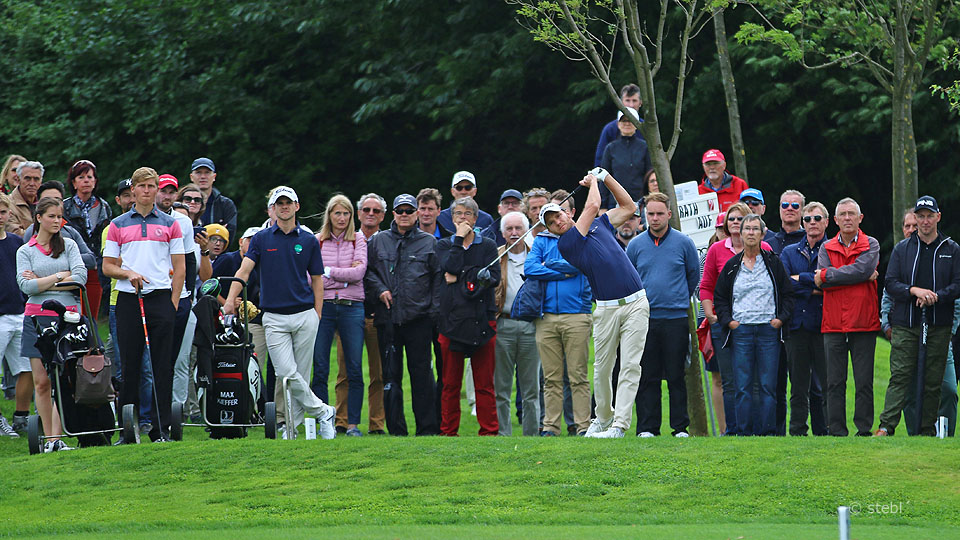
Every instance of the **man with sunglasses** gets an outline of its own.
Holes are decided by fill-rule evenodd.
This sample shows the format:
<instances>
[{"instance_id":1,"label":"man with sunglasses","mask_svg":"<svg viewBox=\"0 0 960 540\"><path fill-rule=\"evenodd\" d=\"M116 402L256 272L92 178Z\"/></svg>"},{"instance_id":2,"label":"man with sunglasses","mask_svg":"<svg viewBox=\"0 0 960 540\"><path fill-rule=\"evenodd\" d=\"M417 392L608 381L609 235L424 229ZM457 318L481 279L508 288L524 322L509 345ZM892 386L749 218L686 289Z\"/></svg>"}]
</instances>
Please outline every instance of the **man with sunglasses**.
<instances>
[{"instance_id":1,"label":"man with sunglasses","mask_svg":"<svg viewBox=\"0 0 960 540\"><path fill-rule=\"evenodd\" d=\"M791 280L795 305L785 343L786 354L792 390L790 400L791 415L789 430L790 435L801 436L808 435L807 416L809 411L811 429L814 435L827 435L820 381L826 381L825 356L821 329L823 305L823 293L814 281L814 274L818 267L818 255L825 238L829 215L827 208L819 202L811 202L803 208L804 239L797 243L786 246L779 256Z\"/></svg>"},{"instance_id":2,"label":"man with sunglasses","mask_svg":"<svg viewBox=\"0 0 960 540\"><path fill-rule=\"evenodd\" d=\"M801 209L805 208L805 197L800 191L789 189L781 194L779 209L781 224L781 230L767 240L773 249L775 253L781 253L784 247L803 241L807 234L801 224Z\"/></svg>"},{"instance_id":3,"label":"man with sunglasses","mask_svg":"<svg viewBox=\"0 0 960 540\"><path fill-rule=\"evenodd\" d=\"M451 186L452 201L464 197L471 197L476 199L477 191L477 184L475 176L471 172L465 171L459 171L453 175ZM455 231L456 227L453 222L451 208L447 208L442 211L437 218L437 222L444 228L449 231ZM490 214L480 210L475 226L475 230L483 231L492 225L494 220Z\"/></svg>"},{"instance_id":4,"label":"man with sunglasses","mask_svg":"<svg viewBox=\"0 0 960 540\"><path fill-rule=\"evenodd\" d=\"M430 347L434 326L439 316L440 294L444 281L436 251L436 238L416 227L416 198L409 194L401 194L393 200L393 222L389 229L373 236L368 245L368 268L364 280L364 288L368 299L375 307L375 323L378 327L384 382L384 404L387 428L391 435L406 436L408 432L404 413L402 383L403 352L406 352L417 435L436 435L441 432L435 406L435 383L430 360Z\"/></svg>"}]
</instances>

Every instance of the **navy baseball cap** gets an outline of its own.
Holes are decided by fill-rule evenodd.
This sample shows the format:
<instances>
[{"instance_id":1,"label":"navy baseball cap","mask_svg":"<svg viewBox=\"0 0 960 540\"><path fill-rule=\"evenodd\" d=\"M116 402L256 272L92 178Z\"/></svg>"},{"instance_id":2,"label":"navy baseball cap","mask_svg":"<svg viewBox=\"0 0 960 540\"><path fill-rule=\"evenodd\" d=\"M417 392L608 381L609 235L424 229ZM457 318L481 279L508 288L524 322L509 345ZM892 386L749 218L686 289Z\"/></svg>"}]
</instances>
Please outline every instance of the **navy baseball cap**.
<instances>
[{"instance_id":1,"label":"navy baseball cap","mask_svg":"<svg viewBox=\"0 0 960 540\"><path fill-rule=\"evenodd\" d=\"M395 209L402 205L409 205L416 209L418 205L415 197L409 194L401 194L396 197L393 202L393 209Z\"/></svg>"},{"instance_id":2,"label":"navy baseball cap","mask_svg":"<svg viewBox=\"0 0 960 540\"><path fill-rule=\"evenodd\" d=\"M513 189L509 189L504 191L501 195L500 200L501 201L508 197L513 197L519 199L517 200L522 200L523 198L522 194L517 190Z\"/></svg>"},{"instance_id":3,"label":"navy baseball cap","mask_svg":"<svg viewBox=\"0 0 960 540\"><path fill-rule=\"evenodd\" d=\"M117 196L120 196L125 191L132 188L132 182L130 178L122 180L118 183L117 190Z\"/></svg>"},{"instance_id":4,"label":"navy baseball cap","mask_svg":"<svg viewBox=\"0 0 960 540\"><path fill-rule=\"evenodd\" d=\"M201 157L194 160L191 166L191 172L201 167L205 167L209 168L212 172L216 172L215 166L212 160L205 157Z\"/></svg>"},{"instance_id":5,"label":"navy baseball cap","mask_svg":"<svg viewBox=\"0 0 960 540\"><path fill-rule=\"evenodd\" d=\"M749 188L742 191L740 195L739 200L743 201L746 198L753 198L757 200L762 204L765 204L762 192L760 190L753 188Z\"/></svg>"},{"instance_id":6,"label":"navy baseball cap","mask_svg":"<svg viewBox=\"0 0 960 540\"><path fill-rule=\"evenodd\" d=\"M916 202L914 212L918 211L922 209L930 210L935 213L940 213L940 211L936 199L931 196L921 196Z\"/></svg>"}]
</instances>

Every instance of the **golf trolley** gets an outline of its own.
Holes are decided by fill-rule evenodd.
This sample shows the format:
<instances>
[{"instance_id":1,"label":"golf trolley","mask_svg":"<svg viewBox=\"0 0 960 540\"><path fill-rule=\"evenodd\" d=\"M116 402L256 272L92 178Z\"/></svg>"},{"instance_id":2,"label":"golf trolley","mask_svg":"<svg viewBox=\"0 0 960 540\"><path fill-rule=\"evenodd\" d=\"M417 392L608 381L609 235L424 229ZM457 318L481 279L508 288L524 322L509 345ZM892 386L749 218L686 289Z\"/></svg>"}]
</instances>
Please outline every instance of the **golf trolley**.
<instances>
[{"instance_id":1,"label":"golf trolley","mask_svg":"<svg viewBox=\"0 0 960 540\"><path fill-rule=\"evenodd\" d=\"M244 438L248 427L265 427L265 438L275 439L277 435L276 407L274 401L265 401L260 366L254 353L248 322L254 315L241 316L223 315L217 300L220 293L220 283L241 283L241 301L247 305L247 283L233 276L208 279L201 287L201 295L193 309L197 319L197 328L193 343L197 346L197 367L194 374L201 414L202 423L183 423L184 403L174 402L171 409L171 439L181 441L184 427L206 427L212 438Z\"/></svg>"},{"instance_id":2,"label":"golf trolley","mask_svg":"<svg viewBox=\"0 0 960 540\"><path fill-rule=\"evenodd\" d=\"M37 346L51 381L53 401L60 419L63 436L77 438L80 447L109 445L114 432L121 431L128 442L136 440L137 429L133 404L123 406L121 419L116 418L114 399L116 395L111 380L111 362L103 356L104 349L100 341L84 285L74 282L64 282L57 285L57 289L79 289L87 317L68 310L57 300L46 300L41 309L58 313L53 321L41 321L38 316L30 316L37 330ZM44 440L55 437L44 436L42 423L38 414L29 416L27 425L29 454L42 453Z\"/></svg>"}]
</instances>

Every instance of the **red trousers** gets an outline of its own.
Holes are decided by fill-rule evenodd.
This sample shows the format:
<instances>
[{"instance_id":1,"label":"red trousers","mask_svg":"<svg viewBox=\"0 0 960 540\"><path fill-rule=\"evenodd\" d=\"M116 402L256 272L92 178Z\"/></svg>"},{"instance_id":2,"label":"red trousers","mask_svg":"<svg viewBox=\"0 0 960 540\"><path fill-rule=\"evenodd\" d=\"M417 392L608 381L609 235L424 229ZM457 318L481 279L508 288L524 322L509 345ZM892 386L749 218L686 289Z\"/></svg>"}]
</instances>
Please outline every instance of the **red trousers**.
<instances>
[{"instance_id":1,"label":"red trousers","mask_svg":"<svg viewBox=\"0 0 960 540\"><path fill-rule=\"evenodd\" d=\"M90 308L93 313L94 318L98 317L102 291L97 270L90 269L88 273L86 285L85 285L90 306ZM87 315L85 305L82 309L83 314Z\"/></svg>"},{"instance_id":2,"label":"red trousers","mask_svg":"<svg viewBox=\"0 0 960 540\"><path fill-rule=\"evenodd\" d=\"M479 435L497 436L499 430L493 379L495 364L495 349L496 335L470 355L476 396L477 419L480 426ZM450 350L450 340L441 333L438 338L443 359L443 387L441 399L441 435L457 436L461 418L461 402L460 397L464 366L464 353ZM491 326L495 328L495 322L490 322Z\"/></svg>"}]
</instances>

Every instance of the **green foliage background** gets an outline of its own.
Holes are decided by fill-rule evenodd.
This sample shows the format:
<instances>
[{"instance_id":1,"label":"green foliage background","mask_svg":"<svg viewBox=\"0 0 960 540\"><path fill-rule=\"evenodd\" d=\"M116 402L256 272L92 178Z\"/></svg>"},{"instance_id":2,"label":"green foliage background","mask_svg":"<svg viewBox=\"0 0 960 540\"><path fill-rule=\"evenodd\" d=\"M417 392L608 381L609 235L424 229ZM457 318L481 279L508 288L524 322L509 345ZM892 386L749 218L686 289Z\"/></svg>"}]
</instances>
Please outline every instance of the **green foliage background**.
<instances>
[{"instance_id":1,"label":"green foliage background","mask_svg":"<svg viewBox=\"0 0 960 540\"><path fill-rule=\"evenodd\" d=\"M511 187L570 188L591 164L599 130L614 116L613 107L583 64L571 62L539 44L516 22L513 7L499 2L400 0L333 0L212 2L205 0L150 2L142 0L5 0L0 7L0 111L0 153L21 153L48 165L47 178L63 179L70 162L90 158L99 165L102 195L113 196L109 186L144 164L186 180L190 162L201 154L213 158L218 168L217 186L239 204L241 227L262 222L265 191L281 182L295 187L301 195L304 215L319 212L328 195L340 190L352 198L373 190L387 197L433 185L448 197L449 179L454 171L466 168L478 174L480 206L493 211L499 191ZM890 246L889 100L853 70L805 71L781 58L773 46L731 42L752 183L772 198L790 186L830 206L847 194L861 200L866 216L864 228ZM709 146L731 151L711 29L707 28L691 45L693 68L687 87L680 147L672 163L676 181L700 179L699 155ZM915 105L921 192L936 195L946 211L945 228L955 229L950 212L960 198L957 179L960 123L944 101L927 91L930 83L950 83L957 75L938 71L919 90ZM667 49L657 88L664 120L671 117L676 50ZM732 31L753 15L744 8L727 12L727 27ZM632 70L622 56L616 86L630 82ZM777 227L776 209L769 206L767 220Z\"/></svg>"}]
</instances>

